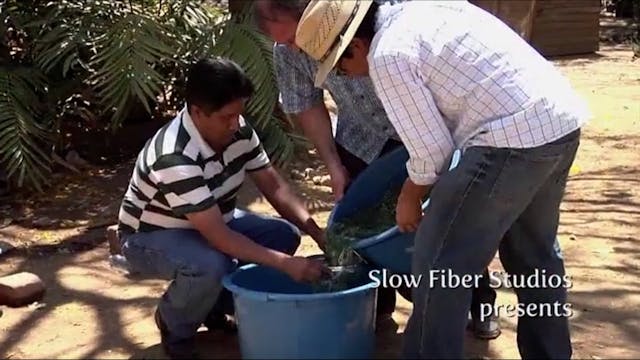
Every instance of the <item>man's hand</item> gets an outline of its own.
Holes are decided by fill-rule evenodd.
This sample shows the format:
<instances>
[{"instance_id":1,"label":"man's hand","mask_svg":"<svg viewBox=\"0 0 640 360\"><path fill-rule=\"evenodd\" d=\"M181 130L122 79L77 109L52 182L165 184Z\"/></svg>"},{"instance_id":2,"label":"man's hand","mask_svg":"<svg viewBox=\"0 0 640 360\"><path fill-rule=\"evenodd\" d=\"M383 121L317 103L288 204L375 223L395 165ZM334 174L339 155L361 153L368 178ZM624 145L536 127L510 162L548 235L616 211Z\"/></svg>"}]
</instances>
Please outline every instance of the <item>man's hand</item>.
<instances>
[{"instance_id":1,"label":"man's hand","mask_svg":"<svg viewBox=\"0 0 640 360\"><path fill-rule=\"evenodd\" d=\"M326 247L326 235L325 231L318 226L315 222L310 222L306 227L307 233L316 243L321 250L325 253Z\"/></svg>"},{"instance_id":2,"label":"man's hand","mask_svg":"<svg viewBox=\"0 0 640 360\"><path fill-rule=\"evenodd\" d=\"M407 179L404 184L401 192L398 198L396 210L396 221L400 231L403 232L415 232L417 229L423 214L422 211L422 201L426 195L430 192L431 186L425 186L417 185L409 179Z\"/></svg>"},{"instance_id":3,"label":"man's hand","mask_svg":"<svg viewBox=\"0 0 640 360\"><path fill-rule=\"evenodd\" d=\"M326 234L327 233L323 232L319 235L320 236L314 237L314 239L320 249L324 252L326 252L326 245L327 243Z\"/></svg>"},{"instance_id":4,"label":"man's hand","mask_svg":"<svg viewBox=\"0 0 640 360\"><path fill-rule=\"evenodd\" d=\"M332 169L329 169L329 173L331 180L331 185L334 198L336 202L341 200L348 185L350 181L349 175L345 167L341 163Z\"/></svg>"},{"instance_id":5,"label":"man's hand","mask_svg":"<svg viewBox=\"0 0 640 360\"><path fill-rule=\"evenodd\" d=\"M279 214L290 221L305 233L312 237L323 251L325 242L324 237L324 233L309 213L304 204L291 188L287 182L281 177L273 166L249 173L257 187Z\"/></svg>"},{"instance_id":6,"label":"man's hand","mask_svg":"<svg viewBox=\"0 0 640 360\"><path fill-rule=\"evenodd\" d=\"M301 282L314 282L319 280L324 276L330 274L330 271L321 261L302 257L290 257L283 261L283 271L296 281Z\"/></svg>"},{"instance_id":7,"label":"man's hand","mask_svg":"<svg viewBox=\"0 0 640 360\"><path fill-rule=\"evenodd\" d=\"M415 232L423 215L420 202L408 197L399 196L396 211L396 221L399 228L400 232Z\"/></svg>"}]
</instances>

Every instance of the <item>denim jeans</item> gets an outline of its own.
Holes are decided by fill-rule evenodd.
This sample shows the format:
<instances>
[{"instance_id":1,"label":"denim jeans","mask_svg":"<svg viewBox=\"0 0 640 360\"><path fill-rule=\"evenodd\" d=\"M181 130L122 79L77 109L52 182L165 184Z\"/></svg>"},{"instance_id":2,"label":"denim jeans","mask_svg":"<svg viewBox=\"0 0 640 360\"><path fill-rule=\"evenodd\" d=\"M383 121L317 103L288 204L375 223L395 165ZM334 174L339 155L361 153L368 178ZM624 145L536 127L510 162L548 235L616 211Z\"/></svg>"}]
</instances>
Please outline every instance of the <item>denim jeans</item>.
<instances>
[{"instance_id":1,"label":"denim jeans","mask_svg":"<svg viewBox=\"0 0 640 360\"><path fill-rule=\"evenodd\" d=\"M340 144L336 143L336 149L342 164L346 169L351 180L352 181L370 165L341 146ZM390 316L395 311L396 303L396 289L392 288L379 287L378 290L376 309L377 316L382 319L386 316ZM402 143L393 139L389 139L378 156L382 156L402 145ZM412 290L406 287L405 292L409 292Z\"/></svg>"},{"instance_id":2,"label":"denim jeans","mask_svg":"<svg viewBox=\"0 0 640 360\"><path fill-rule=\"evenodd\" d=\"M227 255L213 248L197 230L183 229L173 229L153 232L124 235L121 240L123 244L122 251L133 270L143 276L173 280L159 302L158 309L172 336L181 339L191 338L213 309L222 290L226 292L221 283L223 276L233 270L235 266L243 265ZM244 235L263 246L289 254L294 254L300 243L300 232L296 227L285 220L256 214L236 209L233 219L227 224L231 229Z\"/></svg>"},{"instance_id":3,"label":"denim jeans","mask_svg":"<svg viewBox=\"0 0 640 360\"><path fill-rule=\"evenodd\" d=\"M569 171L579 145L580 131L576 131L550 144L528 149L472 147L465 151L458 166L451 171L444 173L432 189L431 200L416 234L412 272L417 276L423 275L419 287L413 292L414 308L405 331L404 358L462 358L465 327L471 303L471 289L463 286L451 287L434 276L442 271L458 276L482 274L498 250L503 266L509 275L528 276L537 271L546 271L547 278L558 274L561 278L565 275L564 264L556 238L559 219L559 210ZM517 337L518 347L522 358L570 358L572 353L568 323L566 314L546 314L524 313L518 318ZM520 305L535 304L566 304L566 288L561 286L556 288L514 288Z\"/></svg>"}]
</instances>

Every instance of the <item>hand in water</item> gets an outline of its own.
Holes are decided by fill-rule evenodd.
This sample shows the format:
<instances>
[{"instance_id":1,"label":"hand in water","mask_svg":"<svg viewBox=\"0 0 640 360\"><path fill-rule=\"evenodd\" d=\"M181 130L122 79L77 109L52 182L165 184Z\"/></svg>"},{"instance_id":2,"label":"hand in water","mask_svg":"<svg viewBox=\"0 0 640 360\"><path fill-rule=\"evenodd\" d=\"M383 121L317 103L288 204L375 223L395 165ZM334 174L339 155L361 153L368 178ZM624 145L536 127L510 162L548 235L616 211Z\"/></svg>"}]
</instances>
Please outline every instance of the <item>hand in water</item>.
<instances>
[{"instance_id":1,"label":"hand in water","mask_svg":"<svg viewBox=\"0 0 640 360\"><path fill-rule=\"evenodd\" d=\"M290 277L299 282L316 282L327 276L330 276L331 273L329 269L323 262L319 260L295 256L297 257L292 257L287 260L284 266L284 270Z\"/></svg>"}]
</instances>

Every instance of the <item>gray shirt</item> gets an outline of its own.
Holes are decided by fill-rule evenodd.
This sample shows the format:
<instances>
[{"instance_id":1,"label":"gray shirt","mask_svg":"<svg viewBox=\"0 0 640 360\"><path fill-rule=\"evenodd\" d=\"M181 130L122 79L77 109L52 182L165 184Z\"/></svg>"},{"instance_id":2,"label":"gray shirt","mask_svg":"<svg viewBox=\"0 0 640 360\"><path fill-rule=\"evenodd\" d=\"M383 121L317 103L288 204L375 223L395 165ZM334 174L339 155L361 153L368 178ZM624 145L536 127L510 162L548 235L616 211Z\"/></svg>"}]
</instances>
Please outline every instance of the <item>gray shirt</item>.
<instances>
[{"instance_id":1,"label":"gray shirt","mask_svg":"<svg viewBox=\"0 0 640 360\"><path fill-rule=\"evenodd\" d=\"M329 75L323 86L331 95L337 105L338 115L335 140L348 151L368 163L378 157L382 149L389 138L400 140L394 128L388 119L382 104L378 98L372 83L369 77L353 78L337 75L334 69ZM280 91L283 111L290 113L299 113L323 102L323 89L314 87L314 80L317 68L317 63L307 55L284 45L276 44L273 49L275 72Z\"/></svg>"}]
</instances>

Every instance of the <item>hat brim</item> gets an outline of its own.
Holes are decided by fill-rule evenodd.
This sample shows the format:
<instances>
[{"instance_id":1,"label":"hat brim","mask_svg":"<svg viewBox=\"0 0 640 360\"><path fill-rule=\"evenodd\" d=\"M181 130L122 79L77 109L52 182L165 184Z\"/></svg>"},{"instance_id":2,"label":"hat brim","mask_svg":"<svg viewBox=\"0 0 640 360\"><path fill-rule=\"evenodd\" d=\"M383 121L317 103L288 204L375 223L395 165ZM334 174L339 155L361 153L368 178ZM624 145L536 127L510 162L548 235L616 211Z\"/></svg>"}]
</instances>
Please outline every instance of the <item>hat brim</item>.
<instances>
[{"instance_id":1,"label":"hat brim","mask_svg":"<svg viewBox=\"0 0 640 360\"><path fill-rule=\"evenodd\" d=\"M339 41L338 41L325 60L319 63L315 78L315 87L321 87L324 83L329 74L337 64L338 61L351 42L362 21L366 15L371 5L372 1L368 0L369 1L362 1L353 19Z\"/></svg>"}]
</instances>

